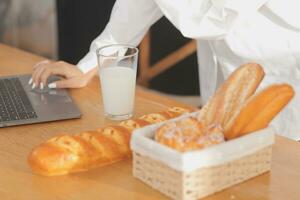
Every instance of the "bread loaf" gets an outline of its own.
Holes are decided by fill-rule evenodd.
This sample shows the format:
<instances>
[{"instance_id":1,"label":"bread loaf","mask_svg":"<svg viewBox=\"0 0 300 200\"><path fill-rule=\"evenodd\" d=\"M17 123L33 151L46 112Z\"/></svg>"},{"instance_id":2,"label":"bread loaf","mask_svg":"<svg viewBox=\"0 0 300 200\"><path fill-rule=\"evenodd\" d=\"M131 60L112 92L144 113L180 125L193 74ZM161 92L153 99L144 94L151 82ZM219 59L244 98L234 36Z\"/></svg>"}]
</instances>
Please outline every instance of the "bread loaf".
<instances>
[{"instance_id":1,"label":"bread loaf","mask_svg":"<svg viewBox=\"0 0 300 200\"><path fill-rule=\"evenodd\" d=\"M294 91L292 87L286 84L275 84L268 87L252 97L244 104L241 110L238 115L232 123L228 124L228 128L225 133L226 139L232 139L248 133L256 131L260 129L266 128L270 122L288 103L294 95Z\"/></svg>"},{"instance_id":2,"label":"bread loaf","mask_svg":"<svg viewBox=\"0 0 300 200\"><path fill-rule=\"evenodd\" d=\"M240 67L232 73L226 81L222 84L214 95L210 99L204 107L202 108L197 116L197 120L189 118L175 122L170 122L159 128L155 135L155 139L160 143L182 152L186 151L199 149L223 142L224 142L224 128L226 128L228 123L231 123L240 110L245 101L254 93L262 80L264 76L264 71L260 65L253 63L249 63Z\"/></svg>"},{"instance_id":3,"label":"bread loaf","mask_svg":"<svg viewBox=\"0 0 300 200\"><path fill-rule=\"evenodd\" d=\"M251 95L253 95L262 80L264 76L264 72L261 66L252 62L247 64L243 65L233 72L223 84L221 85L217 91L210 99L207 103L201 110L197 118L199 120L204 122L206 126L213 124L220 124L224 128L226 128L226 124L231 122L235 117L243 104Z\"/></svg>"},{"instance_id":4,"label":"bread loaf","mask_svg":"<svg viewBox=\"0 0 300 200\"><path fill-rule=\"evenodd\" d=\"M159 128L155 135L155 139L160 143L182 152L187 151L204 148L211 145L218 144L227 140L235 138L260 129L266 128L271 121L285 106L294 97L294 91L292 87L287 84L278 84L272 85L255 95L253 95L265 75L261 65L250 63L242 66L233 72L201 110L200 110L196 120L191 117L174 122L169 122Z\"/></svg>"},{"instance_id":5,"label":"bread loaf","mask_svg":"<svg viewBox=\"0 0 300 200\"><path fill-rule=\"evenodd\" d=\"M172 118L176 117L184 113L193 111L192 109L173 107L164 112L145 115L138 119L132 119L122 122L117 126L110 126L93 131L89 131L74 135L66 134L52 138L36 147L31 152L28 157L28 162L34 172L42 175L49 176L62 175L86 170L129 158L131 154L129 143L132 131L137 128L140 128L149 124L160 122Z\"/></svg>"}]
</instances>

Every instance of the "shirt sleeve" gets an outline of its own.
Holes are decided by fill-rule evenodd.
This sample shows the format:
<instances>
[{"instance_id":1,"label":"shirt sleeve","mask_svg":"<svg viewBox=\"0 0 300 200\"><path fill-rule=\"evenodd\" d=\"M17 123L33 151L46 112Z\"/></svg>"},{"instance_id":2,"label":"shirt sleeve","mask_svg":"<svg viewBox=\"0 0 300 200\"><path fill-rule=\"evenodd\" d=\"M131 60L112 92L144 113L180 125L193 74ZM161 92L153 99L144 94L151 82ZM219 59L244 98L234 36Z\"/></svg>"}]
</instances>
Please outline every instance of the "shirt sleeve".
<instances>
[{"instance_id":1,"label":"shirt sleeve","mask_svg":"<svg viewBox=\"0 0 300 200\"><path fill-rule=\"evenodd\" d=\"M299 21L300 14L299 10L300 6L300 2L299 1L291 0L269 0L265 5L260 8L260 12L266 17L270 19L270 20L278 25L291 30L299 32L300 30L300 19Z\"/></svg>"},{"instance_id":2,"label":"shirt sleeve","mask_svg":"<svg viewBox=\"0 0 300 200\"><path fill-rule=\"evenodd\" d=\"M154 1L150 0L117 0L114 6L111 14L110 19L104 30L91 44L89 52L81 59L77 65L81 71L85 73L97 66L96 49L106 45L119 43L120 44L127 44L135 46L139 44L145 34L151 25L157 21L157 20L163 16L160 10L157 6Z\"/></svg>"},{"instance_id":3,"label":"shirt sleeve","mask_svg":"<svg viewBox=\"0 0 300 200\"><path fill-rule=\"evenodd\" d=\"M182 34L186 37L197 39L208 40L222 39L230 32L236 23L238 18L248 14L254 11L258 11L260 7L264 5L268 0L251 0L247 1L239 0L155 0L158 6L166 17L180 30Z\"/></svg>"}]
</instances>

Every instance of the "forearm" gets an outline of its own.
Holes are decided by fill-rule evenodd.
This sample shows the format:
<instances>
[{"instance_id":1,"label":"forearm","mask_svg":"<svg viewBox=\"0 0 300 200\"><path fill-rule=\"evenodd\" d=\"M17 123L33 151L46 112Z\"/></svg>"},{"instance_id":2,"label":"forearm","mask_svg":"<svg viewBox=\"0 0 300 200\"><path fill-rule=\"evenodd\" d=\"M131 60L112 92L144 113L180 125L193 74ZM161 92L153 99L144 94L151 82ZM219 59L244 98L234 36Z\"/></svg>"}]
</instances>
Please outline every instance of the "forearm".
<instances>
[{"instance_id":1,"label":"forearm","mask_svg":"<svg viewBox=\"0 0 300 200\"><path fill-rule=\"evenodd\" d=\"M147 31L151 25L157 21L162 15L160 11L152 0L117 0L115 4L109 21L104 31L93 41L91 45L90 50L86 56L78 63L79 68L85 73L97 66L97 59L95 51L99 48L106 45L119 43L120 44L129 44L134 46L138 45Z\"/></svg>"}]
</instances>

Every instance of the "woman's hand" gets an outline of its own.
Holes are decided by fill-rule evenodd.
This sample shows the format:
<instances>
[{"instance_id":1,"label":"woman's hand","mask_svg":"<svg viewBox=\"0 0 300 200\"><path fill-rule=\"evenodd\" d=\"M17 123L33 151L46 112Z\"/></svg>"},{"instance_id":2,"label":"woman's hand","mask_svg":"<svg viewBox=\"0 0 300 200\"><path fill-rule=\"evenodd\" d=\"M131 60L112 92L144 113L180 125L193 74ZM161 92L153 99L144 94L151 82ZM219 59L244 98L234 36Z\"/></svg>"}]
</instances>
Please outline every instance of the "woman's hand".
<instances>
[{"instance_id":1,"label":"woman's hand","mask_svg":"<svg viewBox=\"0 0 300 200\"><path fill-rule=\"evenodd\" d=\"M96 68L85 74L76 66L62 61L52 62L48 60L44 60L44 61L37 63L34 67L33 74L32 72L32 77L29 82L30 86L32 83L32 88L40 87L40 89L43 89L46 85L47 87L47 82L48 78L52 75L58 75L63 77L64 79L48 84L49 89L50 88L78 88L85 87L95 74L96 74L97 70Z\"/></svg>"}]
</instances>

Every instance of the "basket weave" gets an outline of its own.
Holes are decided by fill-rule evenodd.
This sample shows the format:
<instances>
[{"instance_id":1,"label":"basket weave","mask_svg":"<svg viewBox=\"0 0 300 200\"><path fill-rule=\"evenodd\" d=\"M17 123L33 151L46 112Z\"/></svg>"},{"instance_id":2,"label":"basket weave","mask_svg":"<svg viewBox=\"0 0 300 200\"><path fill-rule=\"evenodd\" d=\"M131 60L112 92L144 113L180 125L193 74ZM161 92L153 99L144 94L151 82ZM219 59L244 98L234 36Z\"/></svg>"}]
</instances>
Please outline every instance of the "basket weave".
<instances>
[{"instance_id":1,"label":"basket weave","mask_svg":"<svg viewBox=\"0 0 300 200\"><path fill-rule=\"evenodd\" d=\"M203 168L190 172L181 172L173 169L161 162L134 152L133 157L133 175L147 184L173 199L184 200L193 200L201 198L222 190L236 184L268 171L270 170L271 157L272 151L272 146L268 146L260 150L236 160L212 167Z\"/></svg>"}]
</instances>

